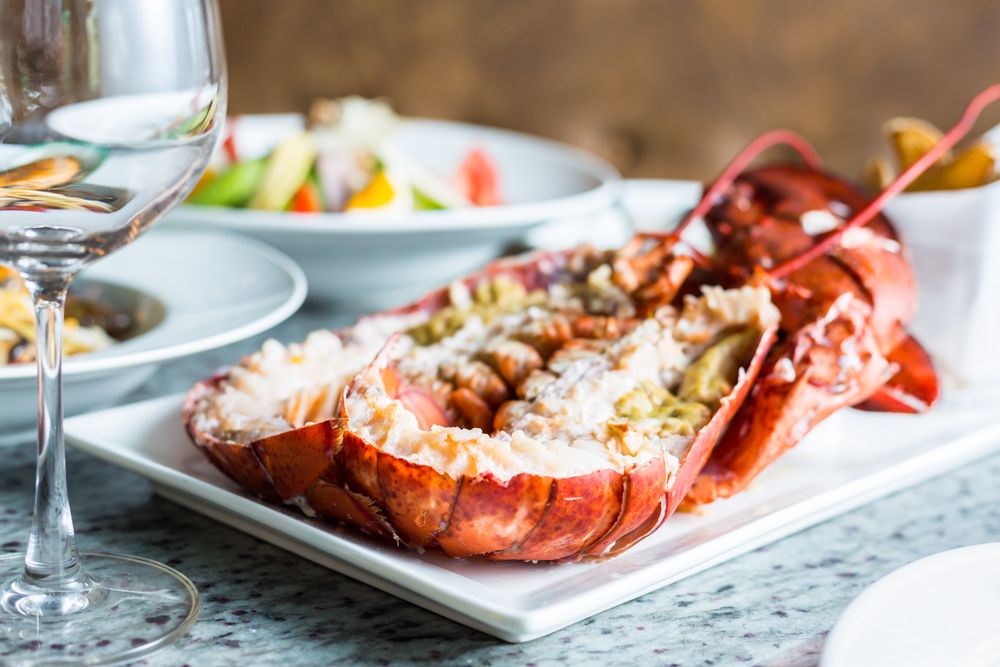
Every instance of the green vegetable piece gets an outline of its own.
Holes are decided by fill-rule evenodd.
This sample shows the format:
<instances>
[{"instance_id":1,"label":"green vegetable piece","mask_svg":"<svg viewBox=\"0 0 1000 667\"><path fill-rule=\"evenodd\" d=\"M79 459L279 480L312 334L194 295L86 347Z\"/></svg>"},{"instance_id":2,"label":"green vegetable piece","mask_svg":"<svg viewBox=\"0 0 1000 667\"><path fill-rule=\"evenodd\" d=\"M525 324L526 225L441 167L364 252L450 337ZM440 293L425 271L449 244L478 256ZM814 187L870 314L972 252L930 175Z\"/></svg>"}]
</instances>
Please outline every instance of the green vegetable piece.
<instances>
[{"instance_id":1,"label":"green vegetable piece","mask_svg":"<svg viewBox=\"0 0 1000 667\"><path fill-rule=\"evenodd\" d=\"M314 163L309 172L306 180L311 183L316 193L320 203L320 208L324 211L328 210L327 207L326 194L321 185L317 169Z\"/></svg>"},{"instance_id":2,"label":"green vegetable piece","mask_svg":"<svg viewBox=\"0 0 1000 667\"><path fill-rule=\"evenodd\" d=\"M737 380L739 370L751 357L759 334L754 329L744 329L725 336L707 349L686 371L678 394L683 400L702 403L716 410L722 398L731 392Z\"/></svg>"},{"instance_id":3,"label":"green vegetable piece","mask_svg":"<svg viewBox=\"0 0 1000 667\"><path fill-rule=\"evenodd\" d=\"M265 172L249 203L249 208L279 211L284 210L292 198L305 181L315 161L317 150L312 137L309 133L303 133L288 138L279 143L268 159Z\"/></svg>"},{"instance_id":4,"label":"green vegetable piece","mask_svg":"<svg viewBox=\"0 0 1000 667\"><path fill-rule=\"evenodd\" d=\"M445 205L419 189L413 186L412 191L414 202L414 206L416 210L443 210L447 208Z\"/></svg>"},{"instance_id":5,"label":"green vegetable piece","mask_svg":"<svg viewBox=\"0 0 1000 667\"><path fill-rule=\"evenodd\" d=\"M238 207L247 204L261 180L265 170L265 159L260 159L236 163L213 181L209 182L189 199L192 204L207 206Z\"/></svg>"}]
</instances>

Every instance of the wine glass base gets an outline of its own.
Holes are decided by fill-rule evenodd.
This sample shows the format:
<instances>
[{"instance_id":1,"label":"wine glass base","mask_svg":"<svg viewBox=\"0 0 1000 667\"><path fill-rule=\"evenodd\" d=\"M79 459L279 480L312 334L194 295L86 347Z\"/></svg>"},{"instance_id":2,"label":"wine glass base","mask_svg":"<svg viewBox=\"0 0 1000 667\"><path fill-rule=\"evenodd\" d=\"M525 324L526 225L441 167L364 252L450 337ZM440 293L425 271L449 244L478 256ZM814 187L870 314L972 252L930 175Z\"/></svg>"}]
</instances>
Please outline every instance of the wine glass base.
<instances>
[{"instance_id":1,"label":"wine glass base","mask_svg":"<svg viewBox=\"0 0 1000 667\"><path fill-rule=\"evenodd\" d=\"M0 664L22 667L38 665L105 665L137 659L183 636L194 622L201 607L197 590L189 579L172 568L146 558L87 552L81 556L83 567L92 582L82 591L69 592L63 600L73 613L40 616L15 611L37 608L38 600L9 584L23 572L24 554L6 554L0 557L0 580L7 598L0 612Z\"/></svg>"}]
</instances>

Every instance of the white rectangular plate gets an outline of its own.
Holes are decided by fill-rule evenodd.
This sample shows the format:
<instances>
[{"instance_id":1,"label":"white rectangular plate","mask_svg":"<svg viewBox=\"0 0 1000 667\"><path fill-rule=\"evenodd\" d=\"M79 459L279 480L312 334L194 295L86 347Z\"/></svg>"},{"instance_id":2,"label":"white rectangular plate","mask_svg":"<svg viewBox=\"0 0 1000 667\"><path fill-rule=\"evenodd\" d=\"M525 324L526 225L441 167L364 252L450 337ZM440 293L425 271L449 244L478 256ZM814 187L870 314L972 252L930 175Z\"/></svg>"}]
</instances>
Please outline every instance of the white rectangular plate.
<instances>
[{"instance_id":1,"label":"white rectangular plate","mask_svg":"<svg viewBox=\"0 0 1000 667\"><path fill-rule=\"evenodd\" d=\"M802 444L768 469L750 489L730 500L718 502L697 514L675 514L658 532L620 557L597 564L492 563L476 560L453 560L434 552L419 554L369 539L349 529L308 519L296 510L276 507L255 500L214 468L188 440L181 423L179 394L69 419L65 434L73 446L150 478L159 493L212 518L454 620L512 642L524 641L539 637L882 496L1000 450L1000 420L990 416L998 396L953 396L929 414L920 416L876 414L845 410L821 425Z\"/></svg>"}]
</instances>

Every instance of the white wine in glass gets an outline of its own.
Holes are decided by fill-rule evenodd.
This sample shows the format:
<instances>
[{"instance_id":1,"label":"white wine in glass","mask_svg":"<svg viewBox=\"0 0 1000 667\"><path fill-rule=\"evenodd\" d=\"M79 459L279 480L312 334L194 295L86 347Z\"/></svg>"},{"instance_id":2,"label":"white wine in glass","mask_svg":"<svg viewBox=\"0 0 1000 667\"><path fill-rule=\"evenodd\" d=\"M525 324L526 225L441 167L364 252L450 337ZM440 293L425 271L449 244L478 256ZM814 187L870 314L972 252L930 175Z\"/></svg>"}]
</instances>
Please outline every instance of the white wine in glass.
<instances>
[{"instance_id":1,"label":"white wine in glass","mask_svg":"<svg viewBox=\"0 0 1000 667\"><path fill-rule=\"evenodd\" d=\"M16 270L26 282L34 303L39 386L38 455L34 516L26 553L0 557L0 665L107 664L139 657L185 634L199 611L198 592L187 578L167 566L136 556L77 553L68 498L62 423L61 376L63 312L67 288L78 270L136 239L188 193L202 173L217 140L226 109L225 70L216 0L0 0L0 262Z\"/></svg>"}]
</instances>

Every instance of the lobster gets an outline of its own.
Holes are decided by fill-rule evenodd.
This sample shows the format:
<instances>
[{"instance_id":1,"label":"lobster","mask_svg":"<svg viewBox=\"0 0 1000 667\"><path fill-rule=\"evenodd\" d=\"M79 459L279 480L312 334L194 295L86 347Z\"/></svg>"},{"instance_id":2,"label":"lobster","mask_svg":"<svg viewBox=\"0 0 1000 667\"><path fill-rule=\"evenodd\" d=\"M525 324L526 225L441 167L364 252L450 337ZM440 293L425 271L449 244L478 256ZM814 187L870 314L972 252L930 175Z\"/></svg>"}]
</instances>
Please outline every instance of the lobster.
<instances>
[{"instance_id":1,"label":"lobster","mask_svg":"<svg viewBox=\"0 0 1000 667\"><path fill-rule=\"evenodd\" d=\"M929 410L939 396L938 378L926 353L905 329L915 304L913 277L901 244L879 209L961 138L985 104L1000 97L998 85L979 95L943 141L870 202L847 183L820 169L814 150L800 137L784 130L765 134L737 156L674 231L639 234L622 249L604 254L586 248L500 261L409 306L364 318L354 328L333 332L339 356L333 361L355 374L351 380L301 387L267 406L276 413L241 430L225 430L213 409L254 365L253 358L195 385L184 404L184 422L191 439L217 467L256 495L420 549L436 548L453 557L481 556L491 560L593 560L615 556L649 535L679 507L700 505L741 491L766 467L831 413L845 406L904 412ZM634 450L610 442L628 439L630 424L607 421L609 461L590 466L518 463L512 432L536 427L551 436L548 403L570 395L588 375L558 376L582 358L594 368L618 368L622 348L666 323L686 322L654 339L657 345L698 333L697 317L684 321L686 309L707 308L724 293L752 295L757 308L718 306L720 312L743 312L695 347L691 357L720 369L712 396L680 404L700 414L671 446ZM453 363L434 362L431 376L405 368L405 353L428 331L448 337L454 331L453 308L501 278L528 295L558 286L570 291L603 280L628 299L623 313L588 304L570 318L559 312L531 333ZM802 157L802 164L746 168L761 151L779 143L790 145ZM695 222L706 225L717 248L708 256L684 240L684 232ZM559 433L540 448L546 456L570 460L584 456ZM356 340L358 330L379 324L389 340L374 356ZM673 419L676 397L659 386L654 422ZM711 356L731 335L741 340L739 352ZM303 350L290 347L285 353L290 365L303 364ZM388 330L409 330L404 339Z\"/></svg>"},{"instance_id":2,"label":"lobster","mask_svg":"<svg viewBox=\"0 0 1000 667\"><path fill-rule=\"evenodd\" d=\"M583 248L497 262L460 282L473 294L501 279L531 295L556 285L576 289L610 266L615 266L610 294L629 294L622 317L601 308L543 318L531 314L517 336L448 372L447 381L416 381L394 366L392 351L401 344L398 333L348 385L292 397L284 403L288 429L275 433L230 433L208 426L214 403L234 378L228 370L196 385L185 401L184 418L189 436L217 467L256 495L272 501L297 504L311 514L354 525L368 533L421 549L434 546L455 557L480 555L492 560L593 560L616 555L654 531L678 507L751 385L776 334L777 314L765 291L749 288L729 292L730 299L752 299L761 307L716 328L727 335L734 324L746 334L715 398L697 398L710 406L672 453L659 445L640 456L616 447L612 458L624 463L563 467L557 458L544 469L516 469L506 475L482 462L461 473L398 451L377 439L371 416L384 407L389 432L414 419L415 436L444 432L455 450L466 440L479 442L502 432L514 405L532 405L530 383L562 364L571 368L580 354L604 369L604 356L658 317L672 323L670 304L681 289L693 264L689 258L668 253L665 244L639 241L611 254ZM409 318L409 340L420 339L412 324L426 328L456 301L454 285L436 291L407 308L370 316L360 324ZM718 350L695 325L689 334L695 358ZM583 460L588 455L558 439L548 439L544 448ZM527 445L514 443L504 455L514 459ZM358 327L336 333L347 346ZM693 309L689 324L698 325L703 312ZM709 302L690 297L687 308ZM475 367L484 370L478 381L471 381ZM528 354L510 355L511 347Z\"/></svg>"}]
</instances>

